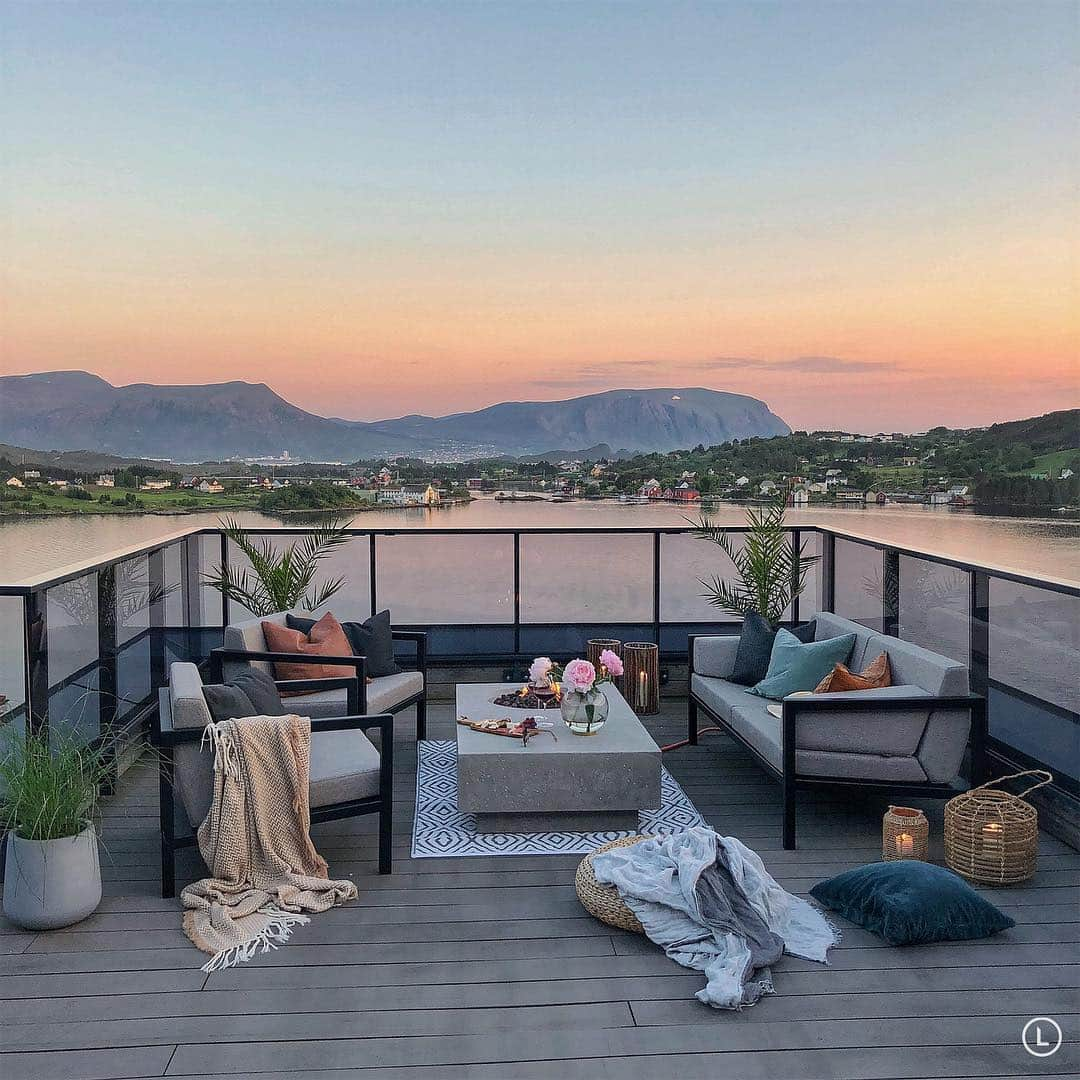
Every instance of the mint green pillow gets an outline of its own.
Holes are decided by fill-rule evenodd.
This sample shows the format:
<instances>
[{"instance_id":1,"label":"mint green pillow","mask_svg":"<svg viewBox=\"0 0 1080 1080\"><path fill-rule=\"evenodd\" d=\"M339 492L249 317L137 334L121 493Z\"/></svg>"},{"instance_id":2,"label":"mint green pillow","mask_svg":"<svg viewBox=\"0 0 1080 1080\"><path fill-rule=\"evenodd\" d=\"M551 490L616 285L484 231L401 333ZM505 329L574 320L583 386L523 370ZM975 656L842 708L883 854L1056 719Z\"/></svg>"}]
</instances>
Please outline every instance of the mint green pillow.
<instances>
[{"instance_id":1,"label":"mint green pillow","mask_svg":"<svg viewBox=\"0 0 1080 1080\"><path fill-rule=\"evenodd\" d=\"M775 700L779 700L792 693L803 691L812 691L837 663L846 663L852 651L856 638L854 633L805 644L787 630L781 629L777 632L765 678L749 689L749 693Z\"/></svg>"}]
</instances>

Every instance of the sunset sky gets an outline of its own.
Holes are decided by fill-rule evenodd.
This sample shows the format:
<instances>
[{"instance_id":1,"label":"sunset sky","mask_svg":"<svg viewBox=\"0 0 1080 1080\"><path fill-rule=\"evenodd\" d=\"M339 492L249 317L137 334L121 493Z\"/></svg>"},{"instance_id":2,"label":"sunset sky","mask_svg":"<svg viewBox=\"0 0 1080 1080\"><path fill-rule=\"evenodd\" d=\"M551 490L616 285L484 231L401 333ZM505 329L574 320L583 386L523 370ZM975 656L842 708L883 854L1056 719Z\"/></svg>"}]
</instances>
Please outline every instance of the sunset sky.
<instances>
[{"instance_id":1,"label":"sunset sky","mask_svg":"<svg viewBox=\"0 0 1080 1080\"><path fill-rule=\"evenodd\" d=\"M757 395L795 427L910 430L1023 417L1078 404L1078 8L1074 2L636 3L25 3L5 1L0 11L2 50L3 305L0 374L82 367L117 383L255 380L314 412L363 419L476 408L499 400L566 397L612 387L705 386Z\"/></svg>"}]
</instances>

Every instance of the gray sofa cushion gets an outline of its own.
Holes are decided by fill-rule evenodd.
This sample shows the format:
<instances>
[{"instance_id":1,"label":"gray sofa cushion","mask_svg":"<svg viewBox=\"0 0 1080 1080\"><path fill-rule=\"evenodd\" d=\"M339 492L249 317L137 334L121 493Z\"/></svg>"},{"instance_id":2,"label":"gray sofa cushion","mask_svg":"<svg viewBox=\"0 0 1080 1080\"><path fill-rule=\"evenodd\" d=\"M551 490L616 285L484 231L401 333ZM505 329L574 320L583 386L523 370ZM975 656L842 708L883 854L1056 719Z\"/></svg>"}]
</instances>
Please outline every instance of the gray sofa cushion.
<instances>
[{"instance_id":1,"label":"gray sofa cushion","mask_svg":"<svg viewBox=\"0 0 1080 1080\"><path fill-rule=\"evenodd\" d=\"M691 690L703 704L722 720L726 721L730 719L732 707L756 700L748 694L745 687L729 682L725 679L699 674L695 672L691 680ZM764 708L767 704L764 699L758 699Z\"/></svg>"},{"instance_id":2,"label":"gray sofa cushion","mask_svg":"<svg viewBox=\"0 0 1080 1080\"><path fill-rule=\"evenodd\" d=\"M717 635L696 637L694 648L694 671L702 675L727 679L732 673L739 646L740 639L738 635Z\"/></svg>"},{"instance_id":3,"label":"gray sofa cushion","mask_svg":"<svg viewBox=\"0 0 1080 1080\"><path fill-rule=\"evenodd\" d=\"M872 751L875 755L913 757L919 748L931 710L927 708L885 713L867 709L838 714L832 712L817 714L810 712L800 715L798 723L797 746L809 750L854 754ZM893 698L930 696L923 688L912 686L892 686L868 690L814 695L814 700L841 700L847 702L871 701Z\"/></svg>"},{"instance_id":4,"label":"gray sofa cushion","mask_svg":"<svg viewBox=\"0 0 1080 1080\"><path fill-rule=\"evenodd\" d=\"M731 709L729 722L732 728L768 761L775 769L782 770L782 722L768 712L768 702L748 694L743 690L743 699Z\"/></svg>"}]
</instances>

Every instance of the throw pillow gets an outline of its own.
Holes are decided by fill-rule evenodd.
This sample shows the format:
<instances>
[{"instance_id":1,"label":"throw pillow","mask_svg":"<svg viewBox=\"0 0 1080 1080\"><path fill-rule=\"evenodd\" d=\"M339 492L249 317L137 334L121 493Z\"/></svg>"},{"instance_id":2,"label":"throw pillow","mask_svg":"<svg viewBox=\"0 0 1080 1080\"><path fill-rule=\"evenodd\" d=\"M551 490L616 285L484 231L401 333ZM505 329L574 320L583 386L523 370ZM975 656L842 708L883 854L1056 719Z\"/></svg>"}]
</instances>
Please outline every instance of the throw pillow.
<instances>
[{"instance_id":1,"label":"throw pillow","mask_svg":"<svg viewBox=\"0 0 1080 1080\"><path fill-rule=\"evenodd\" d=\"M852 673L843 662L836 664L833 670L814 688L814 693L847 692L888 687L892 685L890 660L887 654L883 652L859 674Z\"/></svg>"},{"instance_id":2,"label":"throw pillow","mask_svg":"<svg viewBox=\"0 0 1080 1080\"><path fill-rule=\"evenodd\" d=\"M351 654L366 657L366 674L372 678L400 674L402 670L395 661L391 625L390 610L386 609L372 616L363 622L345 622L342 626L349 642ZM285 618L289 627L308 633L315 624L314 620L289 613Z\"/></svg>"},{"instance_id":3,"label":"throw pillow","mask_svg":"<svg viewBox=\"0 0 1080 1080\"><path fill-rule=\"evenodd\" d=\"M330 612L311 625L310 634L268 621L261 623L268 651L273 652L308 654L317 659L318 655L344 657L352 655L349 641L340 623ZM355 670L342 665L331 665L307 664L296 662L279 662L274 664L276 679L281 680L336 678L350 677L356 674Z\"/></svg>"},{"instance_id":4,"label":"throw pillow","mask_svg":"<svg viewBox=\"0 0 1080 1080\"><path fill-rule=\"evenodd\" d=\"M281 697L272 678L267 672L256 669L249 669L238 673L231 679L231 685L240 689L251 702L253 712L248 714L270 716L285 715L287 711L282 704ZM345 668L343 673L347 675L349 671Z\"/></svg>"},{"instance_id":5,"label":"throw pillow","mask_svg":"<svg viewBox=\"0 0 1080 1080\"><path fill-rule=\"evenodd\" d=\"M855 633L805 644L787 630L780 629L777 633L765 678L747 691L752 694L777 700L796 692L810 692L838 663L847 661L856 640Z\"/></svg>"},{"instance_id":6,"label":"throw pillow","mask_svg":"<svg viewBox=\"0 0 1080 1080\"><path fill-rule=\"evenodd\" d=\"M728 681L745 686L752 686L765 678L776 634L770 623L758 613L752 612L745 615L733 671ZM798 640L805 642L813 641L816 625L812 621L791 631Z\"/></svg>"},{"instance_id":7,"label":"throw pillow","mask_svg":"<svg viewBox=\"0 0 1080 1080\"><path fill-rule=\"evenodd\" d=\"M939 866L915 860L901 860L867 865L841 874L812 888L809 893L824 906L856 924L879 935L892 945L914 945L981 938L1014 926L1015 922L982 897L956 874Z\"/></svg>"},{"instance_id":8,"label":"throw pillow","mask_svg":"<svg viewBox=\"0 0 1080 1080\"><path fill-rule=\"evenodd\" d=\"M211 684L202 686L203 695L214 722L236 719L259 715L243 690L236 686Z\"/></svg>"}]
</instances>

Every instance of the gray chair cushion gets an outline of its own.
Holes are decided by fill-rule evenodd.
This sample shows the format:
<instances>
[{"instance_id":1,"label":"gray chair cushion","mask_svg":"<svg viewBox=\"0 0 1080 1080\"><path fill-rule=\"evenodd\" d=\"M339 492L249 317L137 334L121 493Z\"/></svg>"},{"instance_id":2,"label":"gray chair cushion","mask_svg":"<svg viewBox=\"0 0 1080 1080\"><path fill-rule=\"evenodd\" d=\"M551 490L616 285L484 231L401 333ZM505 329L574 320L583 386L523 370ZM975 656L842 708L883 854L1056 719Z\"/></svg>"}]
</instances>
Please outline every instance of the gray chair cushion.
<instances>
[{"instance_id":1,"label":"gray chair cushion","mask_svg":"<svg viewBox=\"0 0 1080 1080\"><path fill-rule=\"evenodd\" d=\"M202 689L204 698L215 722L257 715L249 698L238 686L205 684Z\"/></svg>"},{"instance_id":2,"label":"gray chair cushion","mask_svg":"<svg viewBox=\"0 0 1080 1080\"><path fill-rule=\"evenodd\" d=\"M253 712L247 715L264 715L268 716L283 715L290 711L284 707L281 697L272 677L264 672L250 667L234 674L230 684L242 691L251 703Z\"/></svg>"},{"instance_id":3,"label":"gray chair cushion","mask_svg":"<svg viewBox=\"0 0 1080 1080\"><path fill-rule=\"evenodd\" d=\"M777 769L782 769L782 746L781 721L768 713L768 701L746 694L745 689L741 688L743 699L731 709L729 723L733 729L773 766Z\"/></svg>"},{"instance_id":4,"label":"gray chair cushion","mask_svg":"<svg viewBox=\"0 0 1080 1080\"><path fill-rule=\"evenodd\" d=\"M320 732L313 734L311 742L311 766L309 788L311 807L318 807L379 795L379 753L362 731L353 730L336 732Z\"/></svg>"},{"instance_id":5,"label":"gray chair cushion","mask_svg":"<svg viewBox=\"0 0 1080 1080\"><path fill-rule=\"evenodd\" d=\"M367 714L375 714L391 711L399 704L424 690L423 674L415 671L408 671L401 674L375 679L367 685ZM347 690L335 689L294 696L285 699L286 708L300 715L312 717L328 717L348 715Z\"/></svg>"},{"instance_id":6,"label":"gray chair cushion","mask_svg":"<svg viewBox=\"0 0 1080 1080\"><path fill-rule=\"evenodd\" d=\"M864 754L832 753L817 751L797 751L797 770L800 775L883 782L924 782L927 778L917 759L910 757L893 757Z\"/></svg>"}]
</instances>

